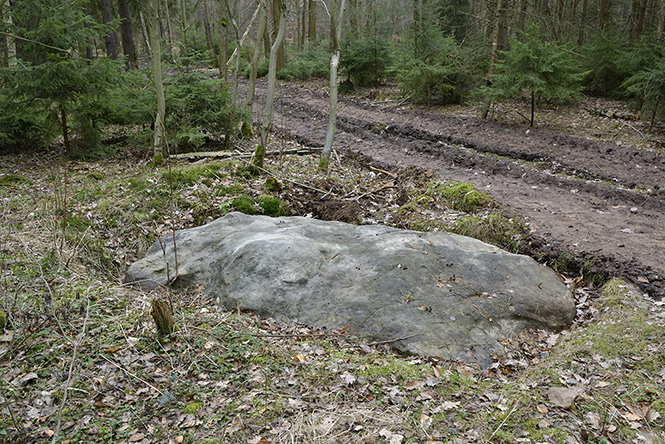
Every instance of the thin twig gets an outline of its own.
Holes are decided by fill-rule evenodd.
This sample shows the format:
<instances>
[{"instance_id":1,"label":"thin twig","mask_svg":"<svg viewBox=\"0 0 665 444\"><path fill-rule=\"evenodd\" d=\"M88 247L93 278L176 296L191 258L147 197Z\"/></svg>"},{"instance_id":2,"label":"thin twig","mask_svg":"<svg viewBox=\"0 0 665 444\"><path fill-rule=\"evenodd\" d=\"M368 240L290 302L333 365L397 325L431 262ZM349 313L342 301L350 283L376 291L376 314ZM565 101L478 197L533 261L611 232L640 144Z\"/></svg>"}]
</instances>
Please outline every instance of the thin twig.
<instances>
[{"instance_id":1,"label":"thin twig","mask_svg":"<svg viewBox=\"0 0 665 444\"><path fill-rule=\"evenodd\" d=\"M64 391L62 400L59 408L57 425L51 443L55 444L57 440L61 427L62 417L62 413L67 400L68 390L71 383L73 373L73 369L76 358L78 346L82 343L85 337L85 333L89 316L90 299L87 299L86 314L81 332L78 336L76 342L74 342L74 346L68 374L68 378L65 384L63 391Z\"/></svg>"},{"instance_id":2,"label":"thin twig","mask_svg":"<svg viewBox=\"0 0 665 444\"><path fill-rule=\"evenodd\" d=\"M489 439L491 440L496 434L499 430L505 423L511 415L516 409L517 408L517 404L516 403L508 414L504 419L494 431L491 435Z\"/></svg>"},{"instance_id":3,"label":"thin twig","mask_svg":"<svg viewBox=\"0 0 665 444\"><path fill-rule=\"evenodd\" d=\"M642 132L641 132L632 125L625 122L621 122L623 123L620 129L612 136L612 140L622 131L625 126L628 126L640 135L645 143L647 142L646 138Z\"/></svg>"}]
</instances>

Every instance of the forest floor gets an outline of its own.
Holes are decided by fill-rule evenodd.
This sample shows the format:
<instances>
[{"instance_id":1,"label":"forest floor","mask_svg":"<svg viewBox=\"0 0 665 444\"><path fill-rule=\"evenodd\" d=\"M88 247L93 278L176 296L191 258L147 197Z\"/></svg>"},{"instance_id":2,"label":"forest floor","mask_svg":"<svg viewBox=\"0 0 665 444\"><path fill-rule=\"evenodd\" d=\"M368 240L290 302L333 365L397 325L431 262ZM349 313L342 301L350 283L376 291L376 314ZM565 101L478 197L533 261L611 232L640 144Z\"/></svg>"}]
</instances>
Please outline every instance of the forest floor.
<instances>
[{"instance_id":1,"label":"forest floor","mask_svg":"<svg viewBox=\"0 0 665 444\"><path fill-rule=\"evenodd\" d=\"M517 102L500 106L502 123L472 119L473 106L423 110L399 105L388 91L369 91L342 100L335 155L328 175L317 173L317 148L325 135L327 103L322 84L279 84L274 136L264 173L257 176L246 165L256 141L239 141L232 155L153 167L144 152L132 149L132 138L114 137L116 155L97 161L66 162L53 152L2 156L0 163L0 310L6 314L0 348L0 442L121 443L457 443L665 443L665 303L662 299L663 194L662 148L656 136L646 136L643 122L599 116L603 113L629 116L618 103L587 101L581 105L539 110L540 129L518 126ZM505 340L506 353L488 367L395 354L389 347L349 335L344 327L323 331L219 309L202 288L141 292L122 284L124 270L161 235L205 223L234 209L243 194L262 212L259 203L267 194L289 204L291 213L358 223L382 223L419 230L447 230L472 235L512 251L528 253L559 271L576 298L576 322L562 332L535 331ZM177 332L160 341L151 316L151 300L167 299L173 306ZM457 182L473 183L487 198L470 188L456 187Z\"/></svg>"}]
</instances>

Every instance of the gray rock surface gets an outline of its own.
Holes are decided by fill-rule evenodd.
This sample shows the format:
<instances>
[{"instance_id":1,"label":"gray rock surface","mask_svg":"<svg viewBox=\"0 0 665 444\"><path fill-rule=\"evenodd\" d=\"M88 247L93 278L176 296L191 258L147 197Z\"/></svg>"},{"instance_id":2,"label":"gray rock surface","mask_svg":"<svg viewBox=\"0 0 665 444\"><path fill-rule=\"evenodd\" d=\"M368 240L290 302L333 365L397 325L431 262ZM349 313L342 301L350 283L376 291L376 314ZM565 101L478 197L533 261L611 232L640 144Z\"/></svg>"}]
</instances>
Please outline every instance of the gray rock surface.
<instances>
[{"instance_id":1,"label":"gray rock surface","mask_svg":"<svg viewBox=\"0 0 665 444\"><path fill-rule=\"evenodd\" d=\"M576 312L571 294L555 273L526 256L512 254L474 239L444 232L421 233L378 225L361 226L299 217L270 218L233 212L207 225L177 232L175 236L178 262L177 279L181 285L204 284L207 292L229 310L239 309L319 327L336 328L348 326L348 331L371 340L386 341L403 352L454 360L475 361L488 366L493 355L500 355L502 350L498 340L527 328L559 329L571 322ZM176 275L172 235L167 235L161 241L166 247L165 255L159 242L150 247L145 257L128 268L125 281L148 289L167 283L167 259L171 278Z\"/></svg>"}]
</instances>

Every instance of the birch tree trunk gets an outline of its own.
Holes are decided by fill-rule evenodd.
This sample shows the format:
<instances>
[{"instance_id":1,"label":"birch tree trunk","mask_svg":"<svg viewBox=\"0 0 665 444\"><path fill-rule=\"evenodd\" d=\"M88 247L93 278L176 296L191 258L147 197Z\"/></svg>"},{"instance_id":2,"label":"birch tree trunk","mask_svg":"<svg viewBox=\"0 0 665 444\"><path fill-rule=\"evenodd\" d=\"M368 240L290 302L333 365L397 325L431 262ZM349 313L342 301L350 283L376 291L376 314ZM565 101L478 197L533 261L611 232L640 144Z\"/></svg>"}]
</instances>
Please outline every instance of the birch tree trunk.
<instances>
[{"instance_id":1,"label":"birch tree trunk","mask_svg":"<svg viewBox=\"0 0 665 444\"><path fill-rule=\"evenodd\" d=\"M273 0L273 15L274 13L273 29L277 30L281 28L281 20L285 17L282 17L281 11L285 9L285 0ZM276 70L279 71L283 70L285 67L285 50L283 40L277 50L276 57Z\"/></svg>"},{"instance_id":2,"label":"birch tree trunk","mask_svg":"<svg viewBox=\"0 0 665 444\"><path fill-rule=\"evenodd\" d=\"M260 143L257 147L254 154L253 165L259 168L263 168L266 148L268 140L268 137L272 122L273 108L276 79L277 65L277 55L279 48L283 42L286 28L286 8L282 2L280 14L280 25L278 33L271 49L270 56L266 102L264 121L260 130Z\"/></svg>"},{"instance_id":3,"label":"birch tree trunk","mask_svg":"<svg viewBox=\"0 0 665 444\"><path fill-rule=\"evenodd\" d=\"M336 0L330 0L331 10L330 14L331 20L331 32L333 53L331 58L330 69L330 95L329 118L328 126L325 144L322 152L318 168L319 172L328 170L336 126L338 88L337 83L337 74L341 49L340 44L343 19L343 13L345 5L345 0L338 1Z\"/></svg>"},{"instance_id":4,"label":"birch tree trunk","mask_svg":"<svg viewBox=\"0 0 665 444\"><path fill-rule=\"evenodd\" d=\"M267 13L266 0L260 0L259 9L260 7L258 28L257 33L252 60L250 67L250 75L248 87L248 91L246 104L251 109L253 104L257 74L258 61L260 55L263 38L267 25Z\"/></svg>"},{"instance_id":5,"label":"birch tree trunk","mask_svg":"<svg viewBox=\"0 0 665 444\"><path fill-rule=\"evenodd\" d=\"M165 152L165 102L163 86L161 60L161 46L159 28L159 0L149 0L148 5L150 43L152 64L155 82L157 101L157 113L154 127L153 148L153 155L155 164L159 164L163 162L166 153Z\"/></svg>"}]
</instances>

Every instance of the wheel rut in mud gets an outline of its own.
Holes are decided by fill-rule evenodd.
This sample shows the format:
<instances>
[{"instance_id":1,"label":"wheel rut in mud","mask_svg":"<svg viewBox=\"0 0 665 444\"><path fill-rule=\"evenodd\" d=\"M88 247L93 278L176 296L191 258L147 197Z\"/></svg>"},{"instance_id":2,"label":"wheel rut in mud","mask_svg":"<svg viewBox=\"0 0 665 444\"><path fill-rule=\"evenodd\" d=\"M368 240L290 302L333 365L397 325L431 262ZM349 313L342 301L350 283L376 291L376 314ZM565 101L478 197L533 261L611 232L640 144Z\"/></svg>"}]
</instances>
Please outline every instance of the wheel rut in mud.
<instances>
[{"instance_id":1,"label":"wheel rut in mud","mask_svg":"<svg viewBox=\"0 0 665 444\"><path fill-rule=\"evenodd\" d=\"M655 299L665 297L665 189L665 157L663 153L581 139L545 130L503 124L493 121L448 116L431 112L373 106L343 98L339 103L335 148L362 154L374 165L386 168L416 166L432 170L442 179L469 182L493 197L504 210L525 220L532 229L534 254L555 259L564 253L580 267L593 263L594 272L622 277L636 284ZM323 146L327 125L328 98L324 94L296 86L280 84L277 90L273 130L309 146ZM257 85L257 102L265 101L265 85Z\"/></svg>"}]
</instances>

